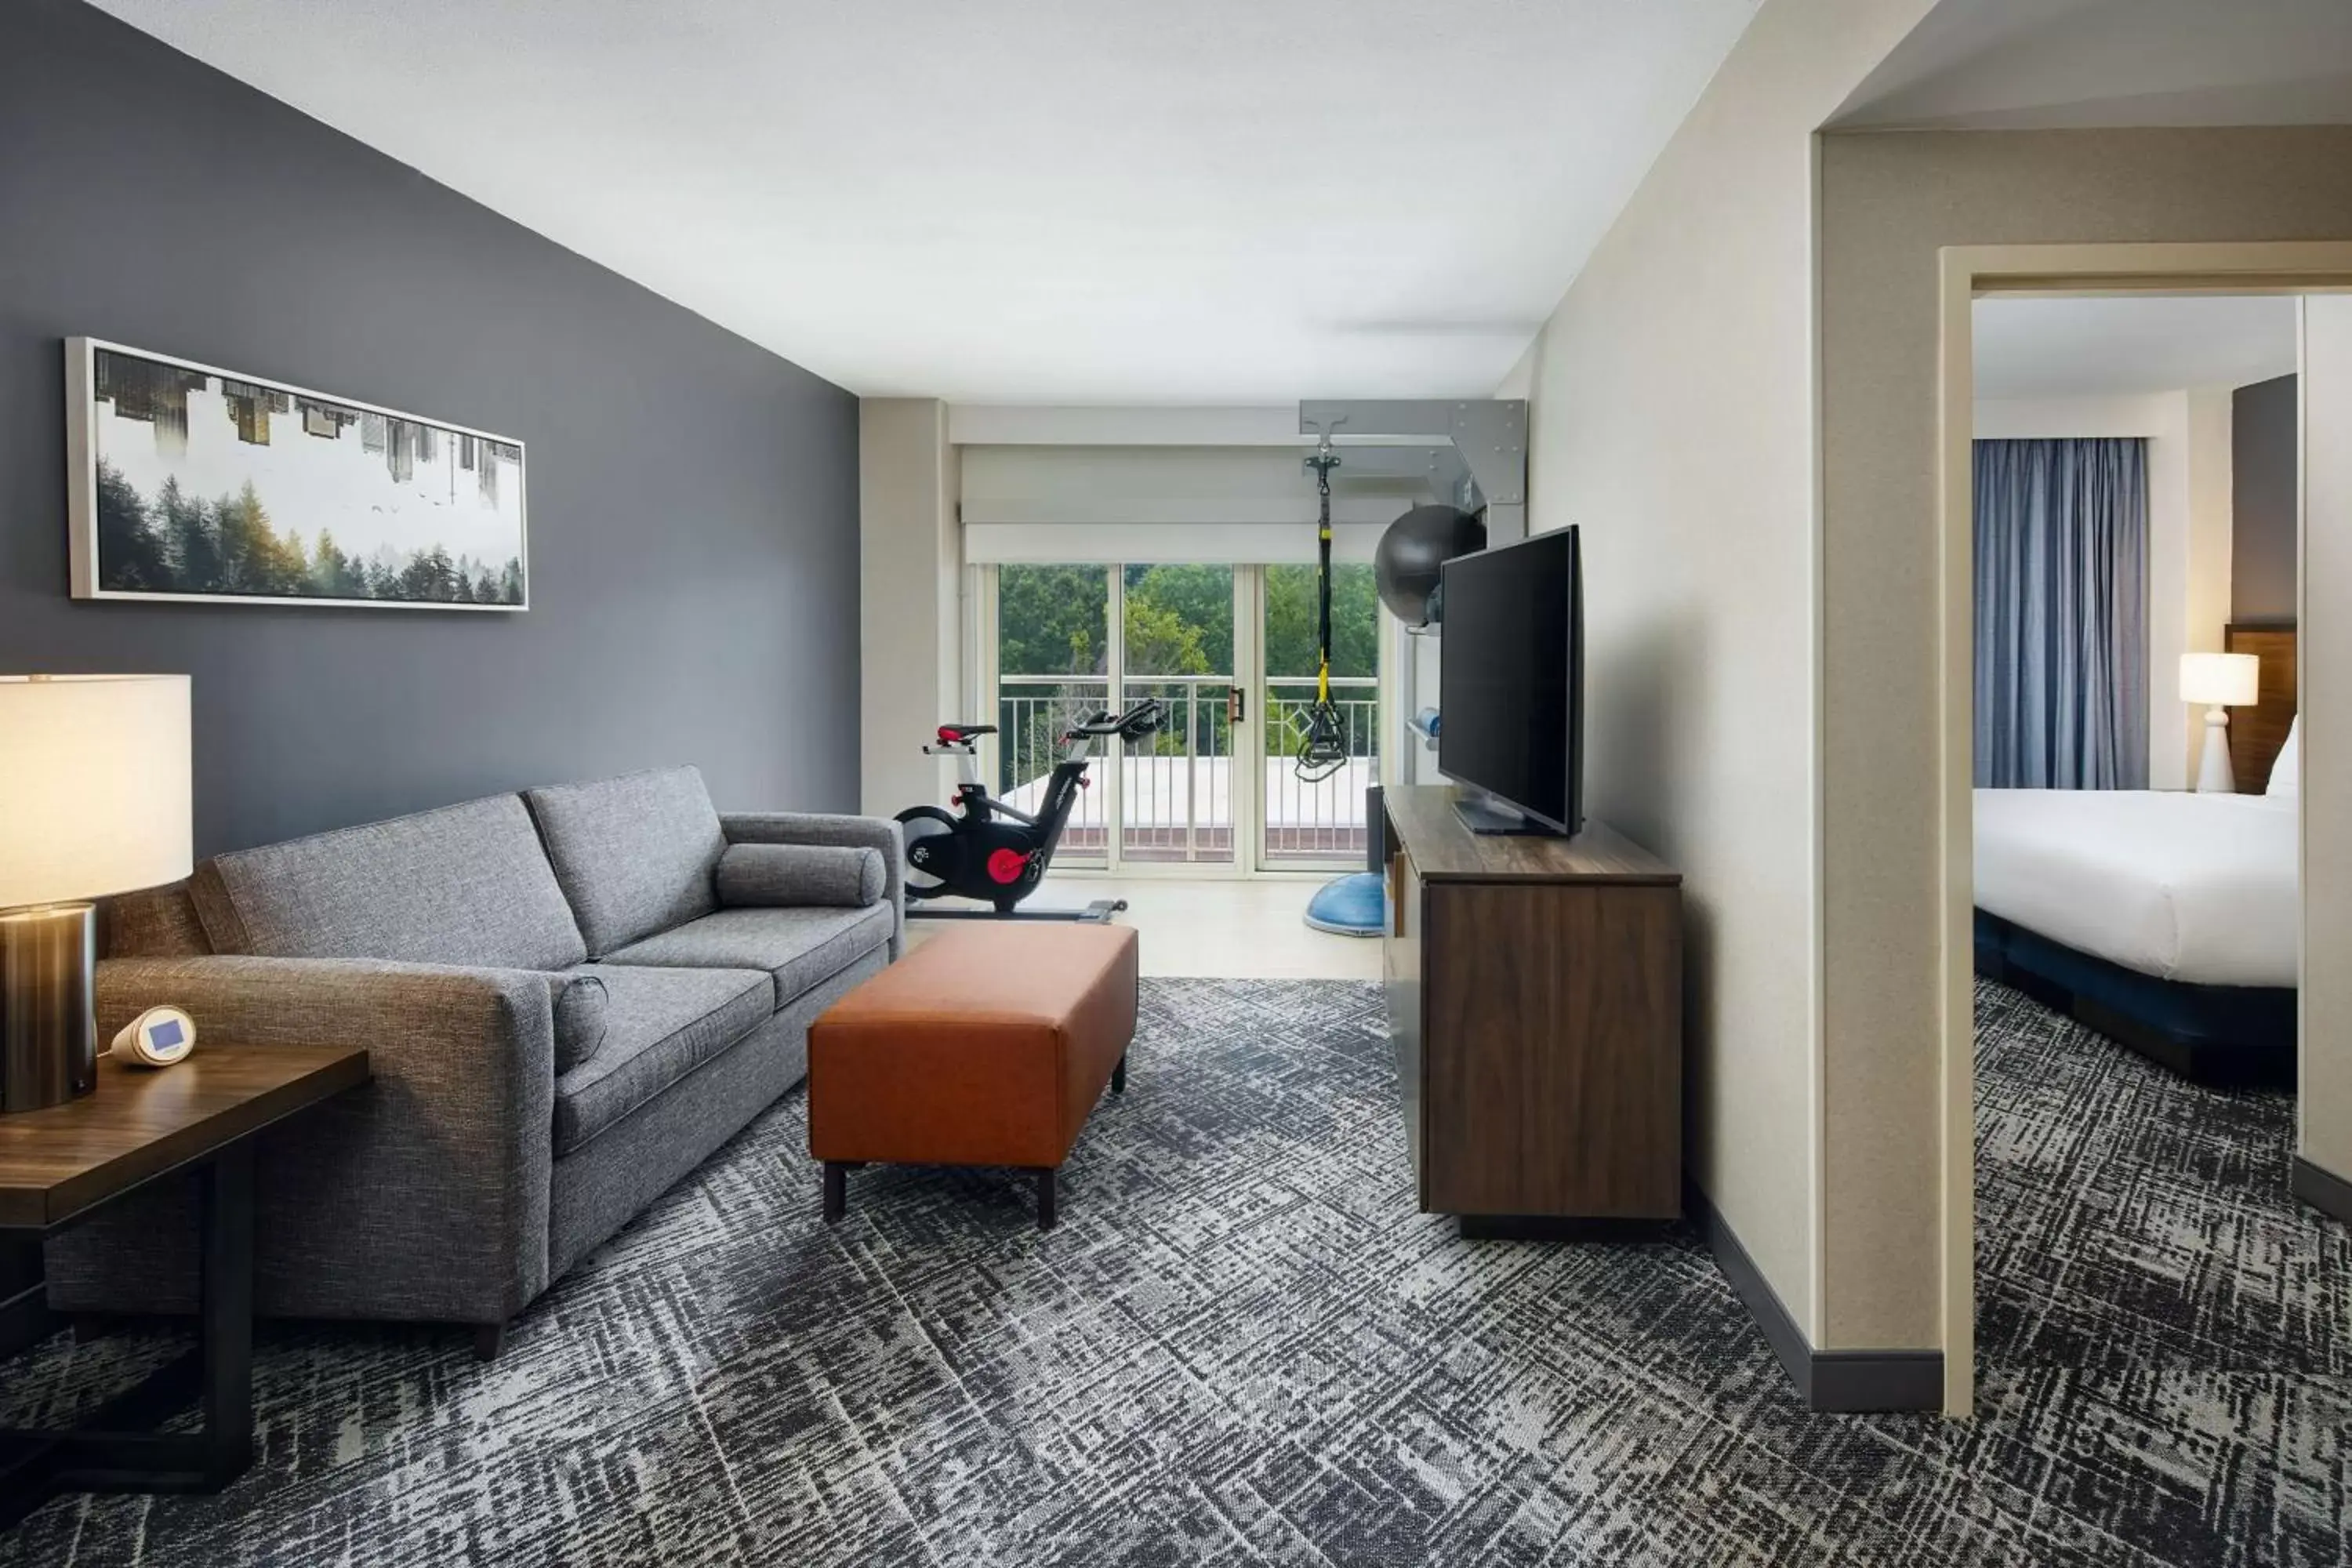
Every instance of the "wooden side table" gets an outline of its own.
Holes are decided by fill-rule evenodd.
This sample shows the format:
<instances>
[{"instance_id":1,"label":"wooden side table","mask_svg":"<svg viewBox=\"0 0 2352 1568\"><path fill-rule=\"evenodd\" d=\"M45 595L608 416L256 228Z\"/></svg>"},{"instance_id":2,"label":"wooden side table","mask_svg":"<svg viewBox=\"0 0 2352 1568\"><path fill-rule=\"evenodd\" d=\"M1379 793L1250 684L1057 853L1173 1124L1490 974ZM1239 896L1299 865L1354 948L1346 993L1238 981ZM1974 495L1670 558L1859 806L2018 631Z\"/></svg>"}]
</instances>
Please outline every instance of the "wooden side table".
<instances>
[{"instance_id":1,"label":"wooden side table","mask_svg":"<svg viewBox=\"0 0 2352 1568\"><path fill-rule=\"evenodd\" d=\"M110 1400L69 1431L0 1429L0 1529L13 1524L56 1494L78 1491L195 1491L217 1489L247 1468L252 1458L253 1144L257 1133L369 1079L367 1055L362 1047L210 1045L176 1067L159 1070L126 1067L101 1058L95 1092L61 1106L0 1118L0 1236L40 1241L151 1183L185 1173L198 1184L202 1268L199 1347ZM160 1433L153 1427L193 1398L201 1399L203 1425L195 1434Z\"/></svg>"}]
</instances>

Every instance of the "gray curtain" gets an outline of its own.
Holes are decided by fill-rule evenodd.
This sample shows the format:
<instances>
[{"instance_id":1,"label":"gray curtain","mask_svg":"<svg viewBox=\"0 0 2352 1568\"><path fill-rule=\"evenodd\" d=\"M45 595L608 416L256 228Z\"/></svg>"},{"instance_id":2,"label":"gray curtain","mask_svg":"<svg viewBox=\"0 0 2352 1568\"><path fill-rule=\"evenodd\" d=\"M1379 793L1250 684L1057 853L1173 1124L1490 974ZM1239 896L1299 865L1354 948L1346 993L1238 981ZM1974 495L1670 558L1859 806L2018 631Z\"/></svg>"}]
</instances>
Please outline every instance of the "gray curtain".
<instances>
[{"instance_id":1,"label":"gray curtain","mask_svg":"<svg viewBox=\"0 0 2352 1568\"><path fill-rule=\"evenodd\" d=\"M2147 442L2131 439L1980 440L1975 443L1974 777L1979 787L2143 789L2147 782Z\"/></svg>"}]
</instances>

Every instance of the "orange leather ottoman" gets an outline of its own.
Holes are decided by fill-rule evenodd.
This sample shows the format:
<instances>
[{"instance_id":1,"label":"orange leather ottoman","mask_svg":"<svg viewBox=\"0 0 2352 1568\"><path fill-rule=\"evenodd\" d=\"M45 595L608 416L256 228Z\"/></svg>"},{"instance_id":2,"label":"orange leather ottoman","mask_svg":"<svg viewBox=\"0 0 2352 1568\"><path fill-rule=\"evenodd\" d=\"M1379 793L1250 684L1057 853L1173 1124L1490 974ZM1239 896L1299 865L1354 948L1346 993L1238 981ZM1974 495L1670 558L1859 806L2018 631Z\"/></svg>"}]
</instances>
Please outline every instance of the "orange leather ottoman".
<instances>
[{"instance_id":1,"label":"orange leather ottoman","mask_svg":"<svg viewBox=\"0 0 2352 1568\"><path fill-rule=\"evenodd\" d=\"M958 927L933 937L836 1003L815 1021L809 1035L808 1103L811 1154L824 1163L824 1215L830 1224L845 1213L847 1171L870 1163L1024 1167L1037 1173L1039 1228L1055 1224L1055 1174L1107 1084L1119 1093L1137 1017L1139 943L1133 929L1108 925L1010 922Z\"/></svg>"}]
</instances>

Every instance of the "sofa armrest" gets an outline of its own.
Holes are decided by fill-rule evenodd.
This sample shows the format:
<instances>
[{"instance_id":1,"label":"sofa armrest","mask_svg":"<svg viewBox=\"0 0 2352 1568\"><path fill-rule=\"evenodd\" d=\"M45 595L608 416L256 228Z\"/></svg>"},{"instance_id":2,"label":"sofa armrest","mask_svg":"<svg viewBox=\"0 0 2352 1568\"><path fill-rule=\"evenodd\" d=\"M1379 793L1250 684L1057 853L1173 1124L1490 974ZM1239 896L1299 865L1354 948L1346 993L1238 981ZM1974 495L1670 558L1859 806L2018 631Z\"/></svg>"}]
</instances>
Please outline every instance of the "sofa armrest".
<instances>
[{"instance_id":1,"label":"sofa armrest","mask_svg":"<svg viewBox=\"0 0 2352 1568\"><path fill-rule=\"evenodd\" d=\"M720 822L723 835L730 844L784 843L872 847L880 852L885 868L885 896L893 910L893 931L888 950L893 960L903 954L906 903L902 829L898 823L887 818L808 813L722 813Z\"/></svg>"},{"instance_id":2,"label":"sofa armrest","mask_svg":"<svg viewBox=\"0 0 2352 1568\"><path fill-rule=\"evenodd\" d=\"M197 1023L198 1055L215 1044L352 1043L369 1049L372 1081L265 1135L258 1184L261 1310L276 1314L498 1322L518 1310L547 1286L554 1064L548 977L536 972L357 961L204 956L107 960L97 966L97 1005L102 1039L148 1006L167 1003L185 1009ZM66 1247L65 1268L52 1269L52 1297L102 1309L142 1271L147 1295L157 1295L155 1276L100 1234L89 1246ZM176 1299L193 1280L172 1279L161 1295Z\"/></svg>"}]
</instances>

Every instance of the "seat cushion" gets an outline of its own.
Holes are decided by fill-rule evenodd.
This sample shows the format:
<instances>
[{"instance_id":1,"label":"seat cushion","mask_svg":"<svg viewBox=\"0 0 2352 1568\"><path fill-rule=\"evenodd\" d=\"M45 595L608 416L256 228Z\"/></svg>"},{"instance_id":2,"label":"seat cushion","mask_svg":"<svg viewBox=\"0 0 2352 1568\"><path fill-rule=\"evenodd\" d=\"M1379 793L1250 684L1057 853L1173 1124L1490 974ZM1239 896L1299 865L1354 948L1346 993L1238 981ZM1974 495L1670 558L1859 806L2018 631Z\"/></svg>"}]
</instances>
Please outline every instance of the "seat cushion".
<instances>
[{"instance_id":1,"label":"seat cushion","mask_svg":"<svg viewBox=\"0 0 2352 1568\"><path fill-rule=\"evenodd\" d=\"M859 909L824 907L729 909L710 914L605 955L603 963L617 966L758 968L771 974L781 1006L890 940L896 923L887 903Z\"/></svg>"},{"instance_id":2,"label":"seat cushion","mask_svg":"<svg viewBox=\"0 0 2352 1568\"><path fill-rule=\"evenodd\" d=\"M583 965L572 972L602 980L607 995L604 1039L591 1059L560 1077L555 1084L553 1151L559 1156L585 1143L764 1023L775 1008L772 984L765 973L746 969L667 969L598 965Z\"/></svg>"},{"instance_id":3,"label":"seat cushion","mask_svg":"<svg viewBox=\"0 0 2352 1568\"><path fill-rule=\"evenodd\" d=\"M698 770L684 767L632 774L594 783L531 789L524 796L546 844L547 856L591 953L599 959L633 942L695 919L717 908L713 872L727 843Z\"/></svg>"},{"instance_id":4,"label":"seat cushion","mask_svg":"<svg viewBox=\"0 0 2352 1568\"><path fill-rule=\"evenodd\" d=\"M213 951L228 954L299 958L360 958L468 966L551 970L569 968L587 956L583 940L520 797L501 795L387 821L215 857L198 868L189 890Z\"/></svg>"}]
</instances>

